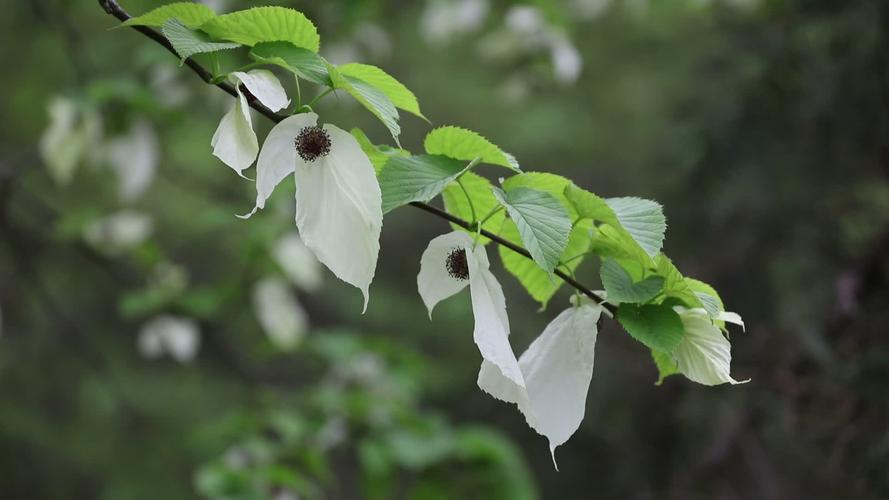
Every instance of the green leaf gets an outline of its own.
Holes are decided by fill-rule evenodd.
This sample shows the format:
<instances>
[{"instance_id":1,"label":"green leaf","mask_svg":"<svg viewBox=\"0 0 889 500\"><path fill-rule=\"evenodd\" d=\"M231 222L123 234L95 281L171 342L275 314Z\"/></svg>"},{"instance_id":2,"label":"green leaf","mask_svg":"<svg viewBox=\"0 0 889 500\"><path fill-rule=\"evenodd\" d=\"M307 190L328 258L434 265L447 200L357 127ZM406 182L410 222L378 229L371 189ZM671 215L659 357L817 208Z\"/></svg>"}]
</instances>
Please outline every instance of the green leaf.
<instances>
[{"instance_id":1,"label":"green leaf","mask_svg":"<svg viewBox=\"0 0 889 500\"><path fill-rule=\"evenodd\" d=\"M670 306L662 304L653 304L641 305L624 303L619 306L617 313L617 319L632 337L652 349L668 353L673 351L682 339L684 334L683 324L679 316Z\"/></svg>"},{"instance_id":2,"label":"green leaf","mask_svg":"<svg viewBox=\"0 0 889 500\"><path fill-rule=\"evenodd\" d=\"M258 43L250 50L250 56L258 62L280 66L294 73L299 77L316 84L328 86L332 85L326 62L320 55L303 47L299 47L289 42L276 41Z\"/></svg>"},{"instance_id":3,"label":"green leaf","mask_svg":"<svg viewBox=\"0 0 889 500\"><path fill-rule=\"evenodd\" d=\"M468 221L485 216L494 209L500 206L492 191L492 185L487 179L469 171L460 176L457 181L451 183L442 193L445 209L451 214ZM500 228L506 214L501 210L493 215L482 225L482 229L496 233ZM486 245L490 240L483 236L478 240ZM474 215L467 197L467 193L475 210ZM459 226L452 224L455 229L466 230ZM465 194L459 183L465 188Z\"/></svg>"},{"instance_id":4,"label":"green leaf","mask_svg":"<svg viewBox=\"0 0 889 500\"><path fill-rule=\"evenodd\" d=\"M564 206L554 196L545 192L523 187L519 187L506 192L494 187L493 194L505 208L516 225L524 245L538 265L548 273L552 273L567 245L572 225Z\"/></svg>"},{"instance_id":5,"label":"green leaf","mask_svg":"<svg viewBox=\"0 0 889 500\"><path fill-rule=\"evenodd\" d=\"M396 79L378 67L371 65L355 63L341 65L337 67L340 73L348 77L356 78L374 87L388 97L395 107L399 108L425 119L421 112L417 98L409 89Z\"/></svg>"},{"instance_id":6,"label":"green leaf","mask_svg":"<svg viewBox=\"0 0 889 500\"><path fill-rule=\"evenodd\" d=\"M398 137L401 131L398 122L398 113L392 101L382 92L366 82L340 73L336 67L328 64L327 68L332 82L332 88L344 90L354 98L373 114L386 126L393 138L398 145Z\"/></svg>"},{"instance_id":7,"label":"green leaf","mask_svg":"<svg viewBox=\"0 0 889 500\"><path fill-rule=\"evenodd\" d=\"M657 255L662 247L666 229L666 222L661 205L653 201L632 197L625 197L621 198L612 198L604 200L614 212L621 225L646 252L649 256L653 257Z\"/></svg>"},{"instance_id":8,"label":"green leaf","mask_svg":"<svg viewBox=\"0 0 889 500\"><path fill-rule=\"evenodd\" d=\"M590 192L578 187L572 183L566 186L564 190L564 195L576 211L579 217L598 221L615 226L620 224L614 212L604 199Z\"/></svg>"},{"instance_id":9,"label":"green leaf","mask_svg":"<svg viewBox=\"0 0 889 500\"><path fill-rule=\"evenodd\" d=\"M262 42L285 41L314 52L318 51L320 43L320 38L313 23L301 13L293 9L282 7L256 7L215 17L202 25L201 29L216 39L227 40L239 43L243 45L252 46Z\"/></svg>"},{"instance_id":10,"label":"green leaf","mask_svg":"<svg viewBox=\"0 0 889 500\"><path fill-rule=\"evenodd\" d=\"M662 292L665 298L676 298L689 308L705 307L689 283L689 280L682 275L669 258L662 254L656 258L654 262L657 274L663 277L665 280Z\"/></svg>"},{"instance_id":11,"label":"green leaf","mask_svg":"<svg viewBox=\"0 0 889 500\"><path fill-rule=\"evenodd\" d=\"M190 29L183 24L176 18L171 18L165 22L162 28L163 34L170 42L181 59L180 66L188 58L195 54L202 53L208 53L223 50L236 48L241 45L231 42L212 42L209 36L201 32Z\"/></svg>"},{"instance_id":12,"label":"green leaf","mask_svg":"<svg viewBox=\"0 0 889 500\"><path fill-rule=\"evenodd\" d=\"M499 245L498 250L504 266L510 273L516 277L531 296L545 307L552 297L564 283L562 279L554 279L534 262L506 247ZM589 250L591 221L581 221L571 231L566 248L560 259L563 264L558 267L565 268L571 273L582 263L583 258L574 258L585 253ZM498 235L518 245L522 243L518 229L513 221L509 219L505 219Z\"/></svg>"},{"instance_id":13,"label":"green leaf","mask_svg":"<svg viewBox=\"0 0 889 500\"><path fill-rule=\"evenodd\" d=\"M627 303L646 303L655 297L663 287L665 280L660 276L650 276L638 282L634 282L630 275L624 270L618 262L612 259L604 259L600 271L600 276L607 295L607 301L614 304Z\"/></svg>"},{"instance_id":14,"label":"green leaf","mask_svg":"<svg viewBox=\"0 0 889 500\"><path fill-rule=\"evenodd\" d=\"M430 154L439 154L466 161L471 161L479 157L482 162L506 167L520 172L518 163L513 156L505 152L482 136L475 132L454 126L443 126L430 131L425 138L424 145L426 152Z\"/></svg>"},{"instance_id":15,"label":"green leaf","mask_svg":"<svg viewBox=\"0 0 889 500\"><path fill-rule=\"evenodd\" d=\"M358 128L354 128L349 131L356 139L364 152L369 158L375 169L378 178L383 168L390 158L398 156L403 157L411 156L408 151L398 148L394 148L384 145L377 145L373 144L363 131Z\"/></svg>"},{"instance_id":16,"label":"green leaf","mask_svg":"<svg viewBox=\"0 0 889 500\"><path fill-rule=\"evenodd\" d=\"M122 26L143 26L160 27L164 25L169 19L176 18L185 26L189 28L197 28L216 16L212 10L203 4L191 2L178 2L159 7L148 12L140 16L134 17L122 23Z\"/></svg>"},{"instance_id":17,"label":"green leaf","mask_svg":"<svg viewBox=\"0 0 889 500\"><path fill-rule=\"evenodd\" d=\"M660 386L667 377L680 373L678 365L671 355L667 353L653 349L651 351L652 357L658 370L658 378L654 385Z\"/></svg>"},{"instance_id":18,"label":"green leaf","mask_svg":"<svg viewBox=\"0 0 889 500\"><path fill-rule=\"evenodd\" d=\"M382 192L382 208L384 214L398 207L414 201L427 202L436 196L467 169L468 163L438 155L421 155L407 157L392 157L386 163L379 176L380 187Z\"/></svg>"}]
</instances>

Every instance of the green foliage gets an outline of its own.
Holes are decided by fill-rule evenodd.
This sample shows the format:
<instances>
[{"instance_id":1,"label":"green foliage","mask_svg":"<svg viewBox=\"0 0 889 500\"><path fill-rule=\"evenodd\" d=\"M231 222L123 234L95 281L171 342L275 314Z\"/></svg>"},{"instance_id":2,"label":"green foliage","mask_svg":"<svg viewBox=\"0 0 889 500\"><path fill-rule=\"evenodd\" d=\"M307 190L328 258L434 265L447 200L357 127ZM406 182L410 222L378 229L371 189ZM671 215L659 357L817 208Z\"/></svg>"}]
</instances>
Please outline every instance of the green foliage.
<instances>
[{"instance_id":1,"label":"green foliage","mask_svg":"<svg viewBox=\"0 0 889 500\"><path fill-rule=\"evenodd\" d=\"M356 63L349 63L337 67L340 73L345 76L360 80L375 88L387 96L394 106L426 119L421 112L417 98L409 89L396 79L378 67L371 65Z\"/></svg>"},{"instance_id":2,"label":"green foliage","mask_svg":"<svg viewBox=\"0 0 889 500\"><path fill-rule=\"evenodd\" d=\"M363 131L358 128L354 128L349 131L356 139L364 152L367 155L374 167L378 178L383 168L390 158L398 156L405 157L410 156L410 153L400 148L394 148L384 145L377 145L373 144Z\"/></svg>"},{"instance_id":3,"label":"green foliage","mask_svg":"<svg viewBox=\"0 0 889 500\"><path fill-rule=\"evenodd\" d=\"M664 379L672 375L675 375L680 373L678 365L671 355L660 350L652 349L651 354L658 371L658 378L654 384L660 386L663 383Z\"/></svg>"},{"instance_id":4,"label":"green foliage","mask_svg":"<svg viewBox=\"0 0 889 500\"><path fill-rule=\"evenodd\" d=\"M572 225L564 206L553 196L546 192L523 187L518 187L506 192L494 187L493 193L502 206L506 208L510 217L515 223L524 245L538 265L548 273L552 272L566 248Z\"/></svg>"},{"instance_id":5,"label":"green foliage","mask_svg":"<svg viewBox=\"0 0 889 500\"><path fill-rule=\"evenodd\" d=\"M424 147L428 154L439 154L466 161L471 161L478 159L484 163L503 166L518 171L520 170L519 165L515 158L501 149L484 137L477 133L466 129L454 126L443 126L430 131L425 138Z\"/></svg>"},{"instance_id":6,"label":"green foliage","mask_svg":"<svg viewBox=\"0 0 889 500\"><path fill-rule=\"evenodd\" d=\"M243 45L252 46L262 42L285 41L314 52L318 51L320 44L320 39L315 25L301 13L293 9L282 7L256 7L211 18L204 24L199 27L215 39L232 41Z\"/></svg>"},{"instance_id":7,"label":"green foliage","mask_svg":"<svg viewBox=\"0 0 889 500\"><path fill-rule=\"evenodd\" d=\"M650 276L635 283L632 278L621 266L618 262L612 259L606 259L601 263L600 276L604 287L607 293L608 302L615 304L626 303L646 303L653 299L661 290L664 284L664 278L660 276Z\"/></svg>"},{"instance_id":8,"label":"green foliage","mask_svg":"<svg viewBox=\"0 0 889 500\"><path fill-rule=\"evenodd\" d=\"M533 261L501 245L498 249L504 267L519 280L527 292L544 307L564 283L561 279L555 279ZM591 221L580 221L571 231L567 244L561 258L559 267L569 274L573 273L583 261L583 256L588 252L590 245L590 239ZM522 241L517 227L511 219L504 219L499 235L511 242L521 245Z\"/></svg>"},{"instance_id":9,"label":"green foliage","mask_svg":"<svg viewBox=\"0 0 889 500\"><path fill-rule=\"evenodd\" d=\"M645 250L648 255L653 257L657 255L662 247L666 229L666 222L661 205L653 201L632 197L608 198L606 202L613 211L624 230Z\"/></svg>"},{"instance_id":10,"label":"green foliage","mask_svg":"<svg viewBox=\"0 0 889 500\"><path fill-rule=\"evenodd\" d=\"M332 65L327 65L332 84L332 88L344 90L359 102L383 123L397 143L401 130L398 122L399 116L394 104L382 91L362 80L342 74Z\"/></svg>"},{"instance_id":11,"label":"green foliage","mask_svg":"<svg viewBox=\"0 0 889 500\"><path fill-rule=\"evenodd\" d=\"M176 18L185 26L192 29L197 28L215 17L215 13L208 7L200 3L188 2L178 2L159 7L148 12L140 16L134 17L122 23L122 26L142 26L161 27L170 19Z\"/></svg>"},{"instance_id":12,"label":"green foliage","mask_svg":"<svg viewBox=\"0 0 889 500\"><path fill-rule=\"evenodd\" d=\"M416 155L418 156L401 157L397 156L389 158L383 169L378 176L382 193L382 206L384 214L398 207L414 201L428 201L436 196L467 169L468 165L464 162L439 155Z\"/></svg>"},{"instance_id":13,"label":"green foliage","mask_svg":"<svg viewBox=\"0 0 889 500\"><path fill-rule=\"evenodd\" d=\"M501 206L492 191L492 184L486 179L471 171L465 173L456 181L451 183L442 193L444 204L447 211L453 215L469 221L475 221ZM501 210L492 215L483 223L481 228L496 233L500 228L506 214ZM483 236L478 240L486 245L490 240ZM452 224L455 229L466 230L459 226Z\"/></svg>"},{"instance_id":14,"label":"green foliage","mask_svg":"<svg viewBox=\"0 0 889 500\"><path fill-rule=\"evenodd\" d=\"M165 37L170 41L177 53L181 57L180 66L188 58L195 54L215 52L221 50L237 48L239 44L231 42L213 42L208 35L191 29L186 26L176 18L170 18L163 24L162 31Z\"/></svg>"},{"instance_id":15,"label":"green foliage","mask_svg":"<svg viewBox=\"0 0 889 500\"><path fill-rule=\"evenodd\" d=\"M249 55L258 62L277 65L291 71L299 77L316 84L328 86L332 85L326 61L317 53L289 42L280 41L262 42L253 46Z\"/></svg>"},{"instance_id":16,"label":"green foliage","mask_svg":"<svg viewBox=\"0 0 889 500\"><path fill-rule=\"evenodd\" d=\"M651 349L667 353L672 352L682 339L684 334L683 325L678 315L668 304L649 304L643 305L624 303L618 307L617 316L618 320L631 336Z\"/></svg>"}]
</instances>

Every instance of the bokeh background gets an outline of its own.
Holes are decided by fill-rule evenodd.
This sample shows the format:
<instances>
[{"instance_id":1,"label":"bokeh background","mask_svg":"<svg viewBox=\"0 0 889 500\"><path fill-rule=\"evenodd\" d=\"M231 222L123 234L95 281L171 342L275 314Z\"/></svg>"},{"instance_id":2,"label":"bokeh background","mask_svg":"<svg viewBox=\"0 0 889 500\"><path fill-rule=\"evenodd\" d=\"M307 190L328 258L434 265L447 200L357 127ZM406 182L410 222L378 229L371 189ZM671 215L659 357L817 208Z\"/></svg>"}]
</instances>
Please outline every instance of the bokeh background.
<instances>
[{"instance_id":1,"label":"bokeh background","mask_svg":"<svg viewBox=\"0 0 889 500\"><path fill-rule=\"evenodd\" d=\"M209 139L230 101L145 37L115 24L94 1L34 0L3 3L0 131L0 498L462 499L804 499L889 498L889 30L889 4L881 0L531 0L523 4L493 0L267 2L300 8L320 27L323 54L334 62L362 61L379 65L414 89L433 124L458 124L479 131L518 157L525 169L558 173L603 196L644 196L663 202L669 225L665 250L686 274L714 284L729 307L747 320L747 333L733 332L733 376L753 380L742 386L710 388L673 376L658 388L649 352L609 321L600 334L585 420L576 435L558 450L559 472L554 471L545 440L528 428L519 412L482 394L475 385L480 358L471 339L472 319L467 296L448 300L430 323L414 287L419 257L429 238L448 230L443 222L407 207L387 215L369 312L360 316L360 294L313 264L293 234L292 186L280 185L268 209L246 222L233 217L253 206L253 187L210 155ZM508 300L515 350L521 352L568 301L564 289L543 312L491 256ZM367 112L343 98L329 98L317 107L326 120L347 128L359 126L380 143L387 133ZM403 115L403 145L417 151L430 125ZM253 1L211 1L218 12L247 7ZM122 1L131 13L142 13L162 2ZM598 285L595 261L580 269L583 282ZM270 124L256 116L261 138Z\"/></svg>"}]
</instances>

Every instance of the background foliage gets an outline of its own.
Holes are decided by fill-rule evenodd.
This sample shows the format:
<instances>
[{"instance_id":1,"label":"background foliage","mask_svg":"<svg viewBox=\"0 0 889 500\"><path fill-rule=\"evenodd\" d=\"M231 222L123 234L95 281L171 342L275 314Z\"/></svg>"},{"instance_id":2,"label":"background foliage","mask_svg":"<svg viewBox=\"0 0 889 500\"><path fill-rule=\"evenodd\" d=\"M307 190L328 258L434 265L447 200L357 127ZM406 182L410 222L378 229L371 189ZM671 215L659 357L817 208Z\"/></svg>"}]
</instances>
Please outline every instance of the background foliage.
<instances>
[{"instance_id":1,"label":"background foliage","mask_svg":"<svg viewBox=\"0 0 889 500\"><path fill-rule=\"evenodd\" d=\"M292 229L292 200L284 183L265 212L245 223L231 216L250 209L254 190L209 155L209 139L229 100L177 66L176 59L130 30L106 31L113 23L94 2L42 0L10 4L0 22L6 66L0 110L0 496L7 498L260 498L298 494L308 498L626 498L883 498L889 494L886 384L889 358L885 333L889 242L889 7L877 0L639 1L532 2L543 21L577 48L584 67L574 82L563 52L536 43L509 2L289 2L316 22L325 41L320 51L336 63L360 60L381 66L414 89L435 124L459 123L482 133L520 158L525 169L560 173L605 196L639 195L663 202L669 225L666 249L685 273L715 285L730 309L743 313L749 329L733 338L735 374L754 381L744 386L707 388L676 377L655 388L657 374L648 354L612 323L600 335L586 418L577 436L559 450L560 473L554 472L542 438L527 429L519 413L476 390L478 355L469 337L471 316L467 299L447 301L430 324L415 289L415 264L428 239L446 230L444 223L406 208L387 215L370 310L360 317L360 294L333 279L292 287L312 326L298 349L289 350L266 335L253 305L254 286L263 278L287 276L274 257L275 244ZM114 174L113 141L140 124L155 131L159 153L158 172L142 196L126 195ZM201 332L200 348L191 362L146 358L137 346L140 328L161 313L191 318ZM501 270L518 352L540 332L569 292L560 290L545 313ZM37 146L50 121L46 106L60 96L78 109L78 133L50 160ZM375 142L387 142L387 130L345 99L327 99L319 106L332 123L359 123ZM418 152L429 126L405 114L401 143ZM599 284L597 266L581 266L582 282ZM122 235L103 216L128 214ZM157 2L124 2L131 12L144 12ZM123 146L124 157L135 163L134 146ZM218 10L245 7L232 0Z\"/></svg>"}]
</instances>

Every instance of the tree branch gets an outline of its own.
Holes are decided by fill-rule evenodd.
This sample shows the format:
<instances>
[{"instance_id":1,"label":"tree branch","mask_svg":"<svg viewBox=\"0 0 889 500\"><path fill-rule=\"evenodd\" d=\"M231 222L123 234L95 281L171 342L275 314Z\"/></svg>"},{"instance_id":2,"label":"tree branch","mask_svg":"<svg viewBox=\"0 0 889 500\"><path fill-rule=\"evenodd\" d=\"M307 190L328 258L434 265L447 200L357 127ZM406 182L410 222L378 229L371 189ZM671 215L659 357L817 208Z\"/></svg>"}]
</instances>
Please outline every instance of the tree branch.
<instances>
[{"instance_id":1,"label":"tree branch","mask_svg":"<svg viewBox=\"0 0 889 500\"><path fill-rule=\"evenodd\" d=\"M606 303L590 289L559 269L555 269L554 274L586 296L606 309L613 314L617 311L614 306ZM473 231L477 230L471 223L426 203L412 202L411 205L464 228ZM142 26L129 26L165 48L173 54L179 57L174 48L162 34L148 27ZM479 233L495 242L533 261L531 254L525 249L501 237L483 229ZM123 22L132 17L114 0L97 0L105 12ZM213 84L213 74L191 58L187 58L184 63L190 68L206 83ZM273 112L254 99L249 99L249 106L276 123L281 121L287 117ZM214 85L233 96L238 96L235 89L230 83L222 82Z\"/></svg>"}]
</instances>

